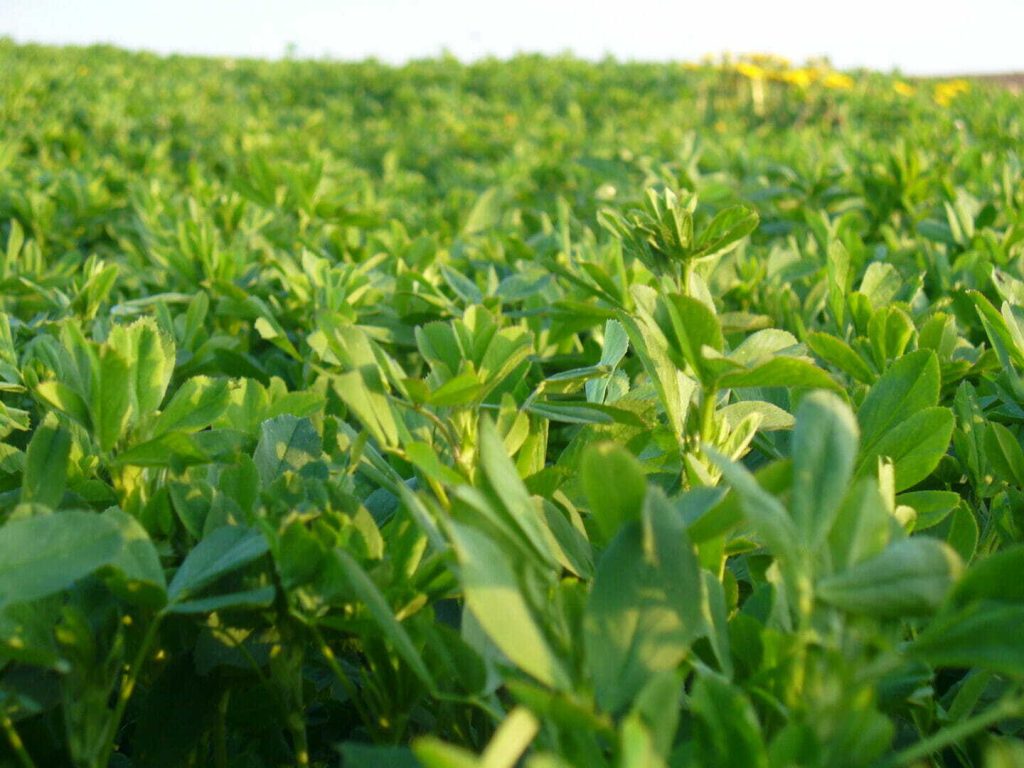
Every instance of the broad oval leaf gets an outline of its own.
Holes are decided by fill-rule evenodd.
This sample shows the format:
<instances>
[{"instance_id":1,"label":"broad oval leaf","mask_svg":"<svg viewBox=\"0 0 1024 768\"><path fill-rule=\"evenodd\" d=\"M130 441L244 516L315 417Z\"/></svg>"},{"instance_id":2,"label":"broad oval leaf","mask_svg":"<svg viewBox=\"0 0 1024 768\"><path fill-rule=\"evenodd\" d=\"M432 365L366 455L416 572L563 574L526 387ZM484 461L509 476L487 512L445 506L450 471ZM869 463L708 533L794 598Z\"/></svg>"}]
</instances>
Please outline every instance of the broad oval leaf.
<instances>
[{"instance_id":1,"label":"broad oval leaf","mask_svg":"<svg viewBox=\"0 0 1024 768\"><path fill-rule=\"evenodd\" d=\"M918 350L902 357L886 370L868 392L857 413L862 433L862 449L865 455L874 450L876 444L892 429L899 426L907 419L923 409L937 406L939 397L940 379L938 359L932 350Z\"/></svg>"},{"instance_id":2,"label":"broad oval leaf","mask_svg":"<svg viewBox=\"0 0 1024 768\"><path fill-rule=\"evenodd\" d=\"M584 614L584 642L587 666L593 678L598 702L606 711L619 712L656 674L676 668L686 656L694 639L704 631L703 606L706 599L697 556L675 511L659 491L651 491L644 521L633 521L622 527L600 559L595 580Z\"/></svg>"},{"instance_id":3,"label":"broad oval leaf","mask_svg":"<svg viewBox=\"0 0 1024 768\"><path fill-rule=\"evenodd\" d=\"M833 394L821 392L809 395L800 403L793 439L793 483L791 511L804 540L814 549L830 530L853 472L858 446L858 428L853 413L845 403Z\"/></svg>"},{"instance_id":4,"label":"broad oval leaf","mask_svg":"<svg viewBox=\"0 0 1024 768\"><path fill-rule=\"evenodd\" d=\"M947 544L924 536L903 540L891 545L882 552L839 573L818 581L816 592L820 599L845 611L887 618L930 614L940 606L962 569L960 558Z\"/></svg>"},{"instance_id":5,"label":"broad oval leaf","mask_svg":"<svg viewBox=\"0 0 1024 768\"><path fill-rule=\"evenodd\" d=\"M639 462L628 450L611 443L605 443L589 447L583 454L579 469L581 485L590 505L590 509L604 542L610 540L622 525L633 520L639 520L647 487L643 469Z\"/></svg>"}]
</instances>

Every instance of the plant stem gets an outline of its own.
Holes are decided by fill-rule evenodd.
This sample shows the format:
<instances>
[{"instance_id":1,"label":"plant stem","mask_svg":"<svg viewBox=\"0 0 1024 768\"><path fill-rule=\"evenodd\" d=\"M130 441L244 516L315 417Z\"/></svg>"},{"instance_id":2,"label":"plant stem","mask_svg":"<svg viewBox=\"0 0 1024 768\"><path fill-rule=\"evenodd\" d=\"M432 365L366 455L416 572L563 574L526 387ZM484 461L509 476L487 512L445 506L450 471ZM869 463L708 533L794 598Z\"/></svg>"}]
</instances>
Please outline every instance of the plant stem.
<instances>
[{"instance_id":1,"label":"plant stem","mask_svg":"<svg viewBox=\"0 0 1024 768\"><path fill-rule=\"evenodd\" d=\"M214 740L214 762L215 768L228 768L229 764L228 760L226 726L226 718L230 694L230 688L225 690L220 699L215 723Z\"/></svg>"},{"instance_id":2,"label":"plant stem","mask_svg":"<svg viewBox=\"0 0 1024 768\"><path fill-rule=\"evenodd\" d=\"M19 735L11 718L5 714L0 719L0 723L7 737L9 743L13 751L18 758L22 768L36 768L36 765L27 751Z\"/></svg>"},{"instance_id":3,"label":"plant stem","mask_svg":"<svg viewBox=\"0 0 1024 768\"><path fill-rule=\"evenodd\" d=\"M699 409L700 425L699 423L700 437L702 442L712 443L714 435L712 434L714 430L714 416L718 393L717 388L713 385L706 385L704 389Z\"/></svg>"},{"instance_id":4,"label":"plant stem","mask_svg":"<svg viewBox=\"0 0 1024 768\"><path fill-rule=\"evenodd\" d=\"M131 697L141 669L157 636L159 628L163 618L163 613L158 613L150 624L131 665L124 676L115 707L108 723L106 740L96 763L97 768L106 768L114 751L114 744L117 732L128 703Z\"/></svg>"},{"instance_id":5,"label":"plant stem","mask_svg":"<svg viewBox=\"0 0 1024 768\"><path fill-rule=\"evenodd\" d=\"M895 768L907 765L933 754L1003 720L1018 716L1024 713L1024 699L1010 696L1002 699L986 711L941 730L916 744L901 751L879 765L878 768Z\"/></svg>"},{"instance_id":6,"label":"plant stem","mask_svg":"<svg viewBox=\"0 0 1024 768\"><path fill-rule=\"evenodd\" d=\"M362 722L370 733L375 733L376 729L372 719L360 700L358 690L341 667L336 658L333 651L326 642L318 628L312 622L303 622L312 635L322 656L335 676L345 689Z\"/></svg>"}]
</instances>

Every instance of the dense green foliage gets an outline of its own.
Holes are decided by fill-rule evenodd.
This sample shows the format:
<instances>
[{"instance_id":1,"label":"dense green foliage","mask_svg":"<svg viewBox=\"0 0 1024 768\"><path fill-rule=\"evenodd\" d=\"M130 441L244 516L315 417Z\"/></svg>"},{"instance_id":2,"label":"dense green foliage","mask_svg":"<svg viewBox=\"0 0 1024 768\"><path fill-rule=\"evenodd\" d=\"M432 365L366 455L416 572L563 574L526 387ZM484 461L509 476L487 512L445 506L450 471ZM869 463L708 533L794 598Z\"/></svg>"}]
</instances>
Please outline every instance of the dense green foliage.
<instances>
[{"instance_id":1,"label":"dense green foliage","mask_svg":"<svg viewBox=\"0 0 1024 768\"><path fill-rule=\"evenodd\" d=\"M0 44L0 760L2 765L256 768L307 765L527 768L1024 766L1024 202L1024 103L1003 91L755 64L691 67L531 58L463 65L448 59L407 65L224 61Z\"/></svg>"}]
</instances>

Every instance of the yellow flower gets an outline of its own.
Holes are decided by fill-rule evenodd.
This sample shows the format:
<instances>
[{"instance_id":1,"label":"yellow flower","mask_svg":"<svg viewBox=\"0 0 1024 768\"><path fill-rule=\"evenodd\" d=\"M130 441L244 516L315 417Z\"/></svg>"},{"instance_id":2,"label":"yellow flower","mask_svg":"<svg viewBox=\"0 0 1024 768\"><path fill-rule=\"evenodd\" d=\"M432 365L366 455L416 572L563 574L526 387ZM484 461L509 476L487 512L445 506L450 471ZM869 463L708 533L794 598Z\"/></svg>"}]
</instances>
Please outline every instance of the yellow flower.
<instances>
[{"instance_id":1,"label":"yellow flower","mask_svg":"<svg viewBox=\"0 0 1024 768\"><path fill-rule=\"evenodd\" d=\"M755 64L747 62L740 62L735 65L735 70L740 74L752 80L763 80L766 75L765 69Z\"/></svg>"},{"instance_id":2,"label":"yellow flower","mask_svg":"<svg viewBox=\"0 0 1024 768\"><path fill-rule=\"evenodd\" d=\"M825 87L830 89L845 90L852 89L855 83L852 77L844 73L836 72L829 72L824 78L822 82Z\"/></svg>"},{"instance_id":3,"label":"yellow flower","mask_svg":"<svg viewBox=\"0 0 1024 768\"><path fill-rule=\"evenodd\" d=\"M895 93L904 97L910 97L914 95L915 91L914 87L902 81L894 81L892 86Z\"/></svg>"},{"instance_id":4,"label":"yellow flower","mask_svg":"<svg viewBox=\"0 0 1024 768\"><path fill-rule=\"evenodd\" d=\"M936 104L944 107L948 106L956 97L968 91L970 87L968 81L961 79L958 79L936 84L933 91L933 98Z\"/></svg>"},{"instance_id":5,"label":"yellow flower","mask_svg":"<svg viewBox=\"0 0 1024 768\"><path fill-rule=\"evenodd\" d=\"M801 88L806 88L814 81L815 77L814 73L810 70L806 68L794 69L782 73L781 78L786 83L797 86Z\"/></svg>"}]
</instances>

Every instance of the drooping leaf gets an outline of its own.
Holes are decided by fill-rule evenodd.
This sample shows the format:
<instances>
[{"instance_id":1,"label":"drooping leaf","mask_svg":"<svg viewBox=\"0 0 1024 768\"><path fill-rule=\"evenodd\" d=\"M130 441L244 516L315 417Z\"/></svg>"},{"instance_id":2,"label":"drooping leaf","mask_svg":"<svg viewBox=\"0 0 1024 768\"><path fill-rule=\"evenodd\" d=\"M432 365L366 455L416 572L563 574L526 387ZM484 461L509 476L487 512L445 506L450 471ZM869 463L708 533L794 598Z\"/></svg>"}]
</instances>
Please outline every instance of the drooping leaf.
<instances>
[{"instance_id":1,"label":"drooping leaf","mask_svg":"<svg viewBox=\"0 0 1024 768\"><path fill-rule=\"evenodd\" d=\"M335 549L333 553L351 589L360 602L365 606L383 634L424 685L431 689L435 688L435 682L422 657L405 628L397 618L378 588L356 560L343 550Z\"/></svg>"},{"instance_id":2,"label":"drooping leaf","mask_svg":"<svg viewBox=\"0 0 1024 768\"><path fill-rule=\"evenodd\" d=\"M120 553L123 542L119 527L111 520L98 514L81 511L67 511L11 521L0 527L0 607L11 603L35 600L58 592L115 560Z\"/></svg>"},{"instance_id":3,"label":"drooping leaf","mask_svg":"<svg viewBox=\"0 0 1024 768\"><path fill-rule=\"evenodd\" d=\"M133 517L115 507L103 512L103 518L115 524L123 541L120 550L109 564L110 574L107 580L108 585L125 601L153 608L161 608L166 601L166 579L155 547L144 527Z\"/></svg>"},{"instance_id":4,"label":"drooping leaf","mask_svg":"<svg viewBox=\"0 0 1024 768\"><path fill-rule=\"evenodd\" d=\"M525 597L510 557L483 533L467 525L451 522L450 529L460 568L460 578L465 594L466 604L493 643L515 664L544 684L561 689L570 688L569 673L540 628L537 616Z\"/></svg>"}]
</instances>

